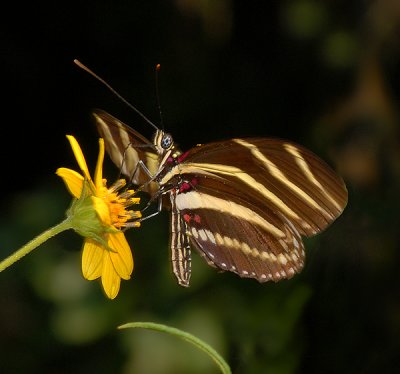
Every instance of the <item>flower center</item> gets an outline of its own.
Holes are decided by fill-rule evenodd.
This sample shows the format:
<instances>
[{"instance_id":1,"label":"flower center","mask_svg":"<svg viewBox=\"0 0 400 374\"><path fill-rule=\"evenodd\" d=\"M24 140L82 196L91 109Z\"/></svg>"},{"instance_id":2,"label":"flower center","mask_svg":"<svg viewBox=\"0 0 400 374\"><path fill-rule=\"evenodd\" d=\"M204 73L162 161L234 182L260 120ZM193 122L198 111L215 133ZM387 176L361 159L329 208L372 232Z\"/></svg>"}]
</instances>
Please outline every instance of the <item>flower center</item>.
<instances>
[{"instance_id":1,"label":"flower center","mask_svg":"<svg viewBox=\"0 0 400 374\"><path fill-rule=\"evenodd\" d=\"M117 180L113 185L108 188L106 186L106 179L103 179L103 186L98 192L100 197L102 197L106 203L108 205L111 223L115 228L119 229L131 227L139 227L141 222L137 220L141 217L141 212L129 209L133 204L138 204L141 198L133 197L136 191L128 189L119 193L120 190L126 185L126 181L123 179Z\"/></svg>"}]
</instances>

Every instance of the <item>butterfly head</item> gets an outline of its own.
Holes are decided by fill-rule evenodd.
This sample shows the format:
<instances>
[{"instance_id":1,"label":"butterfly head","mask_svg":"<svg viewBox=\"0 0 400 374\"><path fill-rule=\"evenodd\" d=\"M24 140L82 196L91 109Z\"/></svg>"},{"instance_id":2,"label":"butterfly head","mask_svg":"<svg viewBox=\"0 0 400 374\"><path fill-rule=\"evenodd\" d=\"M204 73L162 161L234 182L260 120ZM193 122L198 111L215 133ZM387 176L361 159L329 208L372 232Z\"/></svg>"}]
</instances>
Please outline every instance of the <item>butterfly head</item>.
<instances>
[{"instance_id":1,"label":"butterfly head","mask_svg":"<svg viewBox=\"0 0 400 374\"><path fill-rule=\"evenodd\" d=\"M168 133L166 133L162 130L157 130L154 137L153 143L159 155L162 155L171 150L174 148L174 142L172 136Z\"/></svg>"}]
</instances>

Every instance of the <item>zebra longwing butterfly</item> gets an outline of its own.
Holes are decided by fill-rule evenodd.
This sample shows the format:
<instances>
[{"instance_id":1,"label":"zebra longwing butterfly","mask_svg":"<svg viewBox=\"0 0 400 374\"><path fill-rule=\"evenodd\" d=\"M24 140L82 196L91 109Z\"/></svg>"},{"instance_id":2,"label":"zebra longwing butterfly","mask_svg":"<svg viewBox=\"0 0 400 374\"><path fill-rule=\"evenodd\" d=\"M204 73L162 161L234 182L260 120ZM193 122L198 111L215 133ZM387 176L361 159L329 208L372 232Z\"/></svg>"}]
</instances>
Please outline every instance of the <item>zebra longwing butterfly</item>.
<instances>
[{"instance_id":1,"label":"zebra longwing butterfly","mask_svg":"<svg viewBox=\"0 0 400 374\"><path fill-rule=\"evenodd\" d=\"M310 151L289 141L269 138L234 139L197 146L183 153L175 146L171 136L161 130L157 130L152 142L106 112L97 110L94 115L99 133L105 140L107 150L112 160L129 179L156 198L169 197L171 210L170 231L170 246L173 271L180 285L188 287L191 273L191 247L195 248L208 264L221 270L234 272L241 277L256 279L260 282L275 281L291 277L303 269L305 253L301 236L311 237L323 230L341 214L347 203L347 191L343 180L325 163Z\"/></svg>"}]
</instances>

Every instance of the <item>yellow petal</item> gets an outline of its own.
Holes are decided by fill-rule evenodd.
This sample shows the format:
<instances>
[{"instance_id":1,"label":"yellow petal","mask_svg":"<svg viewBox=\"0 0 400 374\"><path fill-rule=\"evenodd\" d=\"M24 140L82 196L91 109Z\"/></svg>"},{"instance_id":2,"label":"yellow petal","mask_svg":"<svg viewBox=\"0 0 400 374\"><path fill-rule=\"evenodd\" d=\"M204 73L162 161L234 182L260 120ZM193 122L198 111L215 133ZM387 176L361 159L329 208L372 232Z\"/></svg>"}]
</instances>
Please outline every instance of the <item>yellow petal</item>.
<instances>
[{"instance_id":1,"label":"yellow petal","mask_svg":"<svg viewBox=\"0 0 400 374\"><path fill-rule=\"evenodd\" d=\"M69 141L75 157L80 168L85 177L89 180L91 180L90 174L82 151L77 141L73 136L67 134L67 138Z\"/></svg>"},{"instance_id":2,"label":"yellow petal","mask_svg":"<svg viewBox=\"0 0 400 374\"><path fill-rule=\"evenodd\" d=\"M104 141L101 137L99 140L99 153L95 171L94 178L94 182L97 189L99 189L104 186L103 185L102 169L103 167L104 155L105 151L104 150Z\"/></svg>"},{"instance_id":3,"label":"yellow petal","mask_svg":"<svg viewBox=\"0 0 400 374\"><path fill-rule=\"evenodd\" d=\"M92 280L99 278L102 274L103 268L103 259L108 251L101 246L93 240L87 239L84 244L82 255L82 272L85 279Z\"/></svg>"},{"instance_id":4,"label":"yellow petal","mask_svg":"<svg viewBox=\"0 0 400 374\"><path fill-rule=\"evenodd\" d=\"M134 266L132 252L126 239L124 234L121 232L109 235L108 244L113 251L108 251L115 270L121 278L126 280L130 279Z\"/></svg>"},{"instance_id":5,"label":"yellow petal","mask_svg":"<svg viewBox=\"0 0 400 374\"><path fill-rule=\"evenodd\" d=\"M73 170L66 168L58 168L56 172L56 174L62 178L67 187L67 188L70 192L75 198L79 198L81 194L83 186L84 177L78 173Z\"/></svg>"},{"instance_id":6,"label":"yellow petal","mask_svg":"<svg viewBox=\"0 0 400 374\"><path fill-rule=\"evenodd\" d=\"M115 270L112 262L109 255L113 252L107 251L104 256L103 265L102 278L101 276L102 284L103 288L106 294L110 299L114 299L117 295L119 291L120 287L120 282L121 278L120 277Z\"/></svg>"},{"instance_id":7,"label":"yellow petal","mask_svg":"<svg viewBox=\"0 0 400 374\"><path fill-rule=\"evenodd\" d=\"M111 220L109 207L107 203L102 199L95 196L91 196L94 208L100 219L105 225L111 225Z\"/></svg>"}]
</instances>

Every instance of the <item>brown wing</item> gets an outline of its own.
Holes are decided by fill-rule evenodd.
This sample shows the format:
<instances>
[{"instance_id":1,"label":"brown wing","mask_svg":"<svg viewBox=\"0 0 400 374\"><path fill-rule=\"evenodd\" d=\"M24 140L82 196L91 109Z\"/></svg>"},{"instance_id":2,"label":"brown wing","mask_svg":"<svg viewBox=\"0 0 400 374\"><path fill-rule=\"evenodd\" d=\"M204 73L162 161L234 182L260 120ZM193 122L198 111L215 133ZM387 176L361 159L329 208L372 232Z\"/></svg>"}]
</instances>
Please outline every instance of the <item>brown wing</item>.
<instances>
[{"instance_id":1,"label":"brown wing","mask_svg":"<svg viewBox=\"0 0 400 374\"><path fill-rule=\"evenodd\" d=\"M347 191L343 180L323 161L310 151L296 144L283 140L263 138L253 139L234 139L219 143L210 143L206 145L196 147L189 151L177 168L172 169L161 179L161 184L168 183L169 179L174 178L179 174L184 181L194 175L212 178L222 178L224 182L243 196L251 196L251 201L262 210L268 210L286 217L302 235L311 236L323 230L341 214L347 203Z\"/></svg>"},{"instance_id":2,"label":"brown wing","mask_svg":"<svg viewBox=\"0 0 400 374\"><path fill-rule=\"evenodd\" d=\"M179 163L168 171L160 181L161 185L177 185L175 192L175 206L185 224L185 228L192 244L210 265L236 273L242 277L254 278L261 282L289 278L302 269L304 262L304 247L301 235L311 236L323 230L340 215L347 203L347 190L341 178L324 162L310 151L296 144L282 140L256 138L258 139L234 139L219 143L212 143L194 148L179 158Z\"/></svg>"},{"instance_id":3,"label":"brown wing","mask_svg":"<svg viewBox=\"0 0 400 374\"><path fill-rule=\"evenodd\" d=\"M278 281L284 278L290 278L302 269L304 262L304 248L300 234L293 224L283 215L264 207L260 208L256 201L252 200L251 194L244 195L236 188L221 178L213 178L192 175L190 187L181 188L181 192L176 195L175 204L185 224L188 235L192 244L206 261L222 270L234 272L243 277L255 278L262 283L271 280Z\"/></svg>"}]
</instances>

